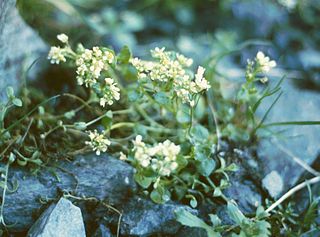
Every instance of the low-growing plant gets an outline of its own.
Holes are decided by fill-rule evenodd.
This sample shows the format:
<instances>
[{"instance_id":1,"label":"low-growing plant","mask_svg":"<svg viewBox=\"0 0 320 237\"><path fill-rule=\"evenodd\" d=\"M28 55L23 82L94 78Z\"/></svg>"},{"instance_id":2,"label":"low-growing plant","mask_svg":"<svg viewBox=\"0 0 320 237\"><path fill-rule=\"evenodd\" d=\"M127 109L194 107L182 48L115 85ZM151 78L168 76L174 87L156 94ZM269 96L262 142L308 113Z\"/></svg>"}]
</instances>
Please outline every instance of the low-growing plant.
<instances>
[{"instance_id":1,"label":"low-growing plant","mask_svg":"<svg viewBox=\"0 0 320 237\"><path fill-rule=\"evenodd\" d=\"M190 200L190 204L195 207L198 201L211 197L223 197L222 190L228 186L228 177L226 172L237 170L234 164L226 165L224 158L217 156L217 136L199 123L200 115L205 113L197 108L198 103L205 103L202 94L209 90L210 86L204 75L205 69L199 65L197 72L193 72L191 67L193 60L173 51L167 51L163 48L156 48L150 52L152 60L143 60L132 57L128 48L124 47L117 56L111 49L100 47L94 47L90 50L79 44L75 52L71 49L66 35L59 35L58 39L63 43L63 47L52 47L48 57L52 63L65 62L76 67L78 85L88 88L90 102L98 104L103 108L109 107L107 114L101 121L103 127L99 130L87 131L90 139L87 143L98 155L102 152L106 152L109 147L120 146L119 158L127 161L136 168L135 179L145 192L150 194L151 199L160 204L173 198L179 200L185 198ZM89 124L81 121L74 124L79 130L86 130ZM115 103L124 109L116 111L112 109Z\"/></svg>"},{"instance_id":2,"label":"low-growing plant","mask_svg":"<svg viewBox=\"0 0 320 237\"><path fill-rule=\"evenodd\" d=\"M64 63L68 67L75 68L77 90L73 94L65 93L45 99L40 95L25 88L21 94L21 100L14 95L12 88L7 89L8 102L1 106L0 146L3 150L0 156L7 164L5 172L0 220L5 226L3 213L5 193L8 189L7 181L9 165L14 164L30 167L35 172L42 168L59 168L54 162L62 158L69 158L77 154L92 150L98 155L105 152L109 152L132 165L135 169L134 179L141 186L141 191L158 204L171 200L187 201L194 209L199 203L217 201L226 203L230 218L235 221L235 226L223 226L216 215L210 216L213 225L210 226L186 212L178 213L178 219L182 224L203 228L212 236L219 236L223 233L234 233L234 236L269 236L270 225L262 208L258 208L257 215L253 218L248 218L243 215L235 203L231 201L222 193L229 185L229 172L237 171L237 165L229 162L221 151L221 139L238 141L249 140L242 138L255 136L256 131L261 128L266 117L281 93L261 120L257 119L255 115L256 110L264 99L280 91L280 81L274 88L258 89L256 85L258 81L266 82L269 70L276 66L275 62L259 51L254 60L248 60L245 76L245 81L239 89L234 101L224 101L219 97L215 98L217 89L212 78L206 79L206 68L199 66L194 71L193 60L177 52L168 51L164 48L156 48L152 50L148 61L133 57L128 47L124 46L118 54L109 48L96 46L89 50L79 43L74 51L66 34L57 35L62 46L53 46L47 58L54 64ZM230 118L217 117L218 111L216 104L224 104L225 109L234 111ZM14 122L6 123L9 109L22 106L22 101L25 106L11 111ZM57 114L53 106L58 108L60 99L64 109ZM238 136L241 131L245 131L247 136Z\"/></svg>"},{"instance_id":3,"label":"low-growing plant","mask_svg":"<svg viewBox=\"0 0 320 237\"><path fill-rule=\"evenodd\" d=\"M256 214L254 218L248 218L244 215L233 201L228 201L227 206L227 211L228 217L232 220L234 224L230 225L223 225L220 219L217 215L211 214L209 215L211 223L211 225L209 225L200 219L196 216L185 210L181 210L176 212L177 218L178 221L185 226L203 228L207 233L208 237L218 237L225 236L229 235L233 237L266 237L270 236L270 231L271 225L265 219L268 215L261 206L257 209Z\"/></svg>"},{"instance_id":4,"label":"low-growing plant","mask_svg":"<svg viewBox=\"0 0 320 237\"><path fill-rule=\"evenodd\" d=\"M98 155L111 149L119 158L128 162L136 169L135 179L145 192L157 203L162 203L171 199L180 200L188 200L194 208L199 201L217 198L227 200L222 191L229 186L228 173L238 170L235 164L226 164L226 159L219 154L221 137L215 117L210 83L205 77L205 68L199 66L194 73L192 66L193 60L179 53L159 48L152 49L150 61L132 57L129 47L124 47L117 55L112 49L104 47L95 47L87 49L79 43L74 51L66 35L60 33L57 37L62 46L53 46L50 51L48 57L52 64L64 63L69 67L76 67L76 82L82 89L81 96L66 93L43 101L3 131L1 136L9 132L16 125L32 114L33 118L24 125L26 143L22 151L12 148L13 154L17 157L16 163L23 166L28 165L32 167L45 167L63 151L52 143L46 142L49 136L52 140L56 133L59 138L68 135L63 142L86 137L90 139L82 142L87 146L76 151L66 151L63 155L67 156L90 149ZM259 52L254 61L249 61L246 73L246 81L242 87L237 98L244 113L250 111L259 104L264 97L259 94L255 87L255 81L260 80L260 73L267 73L276 63ZM46 111L45 104L66 97L80 102L80 106L67 111L59 115L53 115ZM10 102L21 106L21 101L9 94ZM93 115L89 116L81 111L86 110ZM89 119L89 123L76 118ZM211 109L212 115L207 109L207 103ZM99 122L100 125L88 130ZM27 136L30 129L34 132ZM36 122L36 129L31 125ZM75 115L83 113L81 117ZM255 117L253 112L250 116Z\"/></svg>"}]
</instances>

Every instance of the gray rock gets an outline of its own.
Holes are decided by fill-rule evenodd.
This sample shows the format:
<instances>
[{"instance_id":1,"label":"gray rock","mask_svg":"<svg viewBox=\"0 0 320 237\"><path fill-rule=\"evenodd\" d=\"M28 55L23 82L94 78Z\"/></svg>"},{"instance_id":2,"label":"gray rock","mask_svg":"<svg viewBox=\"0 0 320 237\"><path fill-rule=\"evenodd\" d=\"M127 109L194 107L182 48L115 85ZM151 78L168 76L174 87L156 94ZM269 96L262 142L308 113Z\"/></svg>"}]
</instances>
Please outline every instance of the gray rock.
<instances>
[{"instance_id":1,"label":"gray rock","mask_svg":"<svg viewBox=\"0 0 320 237\"><path fill-rule=\"evenodd\" d=\"M273 171L271 172L265 176L266 177L262 180L262 184L264 188L268 191L271 197L275 198L279 196L282 193L283 189L283 182L282 178L278 173L277 171Z\"/></svg>"},{"instance_id":2,"label":"gray rock","mask_svg":"<svg viewBox=\"0 0 320 237\"><path fill-rule=\"evenodd\" d=\"M39 218L29 231L27 236L32 237L61 237L59 236L85 237L86 235L84 225L80 208L75 206L68 200L62 197L57 204L52 204Z\"/></svg>"},{"instance_id":3,"label":"gray rock","mask_svg":"<svg viewBox=\"0 0 320 237\"><path fill-rule=\"evenodd\" d=\"M294 159L280 148L279 145L306 163L310 165L315 161L320 152L320 148L319 144L320 138L320 126L291 126L271 127L274 132L281 132L276 140L274 135L269 139L263 139L257 148L258 156L263 167L263 175L265 176L273 171L277 171L281 177L284 185L282 193L286 191L291 187L295 185L304 171L304 169L293 160ZM320 121L320 94L315 91L302 90L296 87L293 80L288 79L283 81L282 88L283 94L271 111L265 123L277 122L298 121ZM273 97L264 102L258 112L262 116L275 98Z\"/></svg>"},{"instance_id":4,"label":"gray rock","mask_svg":"<svg viewBox=\"0 0 320 237\"><path fill-rule=\"evenodd\" d=\"M7 86L13 86L17 91L24 71L26 66L28 67L38 58L40 54L47 51L47 47L43 41L39 37L23 20L15 7L16 0L1 0L0 3L0 99L4 99L4 91ZM34 66L30 72L29 70L29 75L33 76L37 73L38 69Z\"/></svg>"},{"instance_id":5,"label":"gray rock","mask_svg":"<svg viewBox=\"0 0 320 237\"><path fill-rule=\"evenodd\" d=\"M104 225L102 224L101 223L95 232L93 237L111 237L113 236L110 231L111 230Z\"/></svg>"},{"instance_id":6,"label":"gray rock","mask_svg":"<svg viewBox=\"0 0 320 237\"><path fill-rule=\"evenodd\" d=\"M226 196L231 199L235 200L238 204L240 209L245 213L250 213L254 212L262 200L260 191L258 185L260 180L261 180L259 167L257 163L251 155L249 151L245 151L234 149L234 153L230 155L232 157L231 161L237 164L238 170L233 173L229 173L229 176L231 185L227 189L223 191Z\"/></svg>"},{"instance_id":7,"label":"gray rock","mask_svg":"<svg viewBox=\"0 0 320 237\"><path fill-rule=\"evenodd\" d=\"M183 226L179 232L178 232L176 236L179 237L206 237L208 236L205 230L200 228L193 228L184 226L184 228Z\"/></svg>"},{"instance_id":8,"label":"gray rock","mask_svg":"<svg viewBox=\"0 0 320 237\"><path fill-rule=\"evenodd\" d=\"M175 215L175 211L180 209L184 209L188 211L197 215L198 213L197 211L187 206L171 202L163 204L157 204L149 200L142 198L138 197L134 197L120 207L120 206L116 209L123 210L123 214L121 222L121 235L138 236L148 236L156 234L161 233L161 236L166 236L177 233L181 227L181 224L176 221ZM115 226L117 225L118 217L114 218L110 215L109 215L104 218L107 223Z\"/></svg>"},{"instance_id":9,"label":"gray rock","mask_svg":"<svg viewBox=\"0 0 320 237\"><path fill-rule=\"evenodd\" d=\"M107 155L96 156L94 153L82 156L78 156L73 162L62 161L59 165L64 171L58 169L54 169L56 176L48 170L42 170L36 175L32 175L27 169L18 167L12 167L9 172L10 180L12 181L17 180L19 184L17 191L12 193L7 194L4 211L5 221L10 224L16 223L11 230L15 232L22 231L29 228L34 221L33 215L37 217L39 213L36 212L41 208L40 197L49 199L58 198L61 194L61 190L69 191L77 196L94 197L100 200L105 200L112 205L121 203L130 197L130 195L136 191L136 185L133 179L134 169L124 162L110 157Z\"/></svg>"}]
</instances>

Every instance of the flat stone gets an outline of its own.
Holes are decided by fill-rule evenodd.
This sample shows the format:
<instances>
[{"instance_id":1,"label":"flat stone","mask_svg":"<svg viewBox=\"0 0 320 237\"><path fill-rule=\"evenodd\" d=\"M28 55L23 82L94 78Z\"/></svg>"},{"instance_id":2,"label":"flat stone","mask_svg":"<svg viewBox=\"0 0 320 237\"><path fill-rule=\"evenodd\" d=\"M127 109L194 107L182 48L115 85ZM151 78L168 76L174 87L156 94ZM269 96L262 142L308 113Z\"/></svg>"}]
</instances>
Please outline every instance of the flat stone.
<instances>
[{"instance_id":1,"label":"flat stone","mask_svg":"<svg viewBox=\"0 0 320 237\"><path fill-rule=\"evenodd\" d=\"M275 132L282 132L276 137L273 135L268 139L261 140L257 149L258 156L263 168L263 176L267 176L270 172L275 171L280 175L283 181L283 188L282 193L286 191L290 188L295 185L304 171L304 169L293 160L292 157L285 152L280 147L284 148L301 160L310 166L314 162L320 153L320 148L319 144L320 138L320 125L306 126L297 125L299 126L285 126L269 127ZM284 79L282 86L283 94L275 105L266 119L265 123L295 121L320 121L320 93L308 90L303 90L295 86L294 80ZM258 113L262 116L273 101L275 97L274 96L265 100L259 109Z\"/></svg>"},{"instance_id":2,"label":"flat stone","mask_svg":"<svg viewBox=\"0 0 320 237\"><path fill-rule=\"evenodd\" d=\"M180 229L182 227L180 223L176 221L175 211L180 209L184 209L194 214L198 214L197 210L193 209L188 206L172 202L168 202L163 204L157 204L148 199L143 198L136 196L125 203L123 205L117 206L117 210L123 210L120 229L121 236L157 236L157 234L161 234L161 236L167 236L171 235L175 236ZM104 219L107 225L113 225L115 228L117 225L118 215L106 215Z\"/></svg>"},{"instance_id":3,"label":"flat stone","mask_svg":"<svg viewBox=\"0 0 320 237\"><path fill-rule=\"evenodd\" d=\"M19 186L16 192L7 194L4 210L4 215L6 223L11 224L16 224L11 228L13 232L23 231L30 228L35 218L39 216L39 210L42 206L40 198L51 200L61 196L61 191L68 191L77 196L94 197L100 200L104 200L112 205L122 203L135 192L137 187L133 179L134 170L131 166L124 162L113 158L107 155L96 156L95 154L86 154L88 155L77 156L73 162L62 161L59 165L64 170L54 169L56 175L47 170L41 170L37 175L33 175L24 167L11 167L9 171L9 181L18 181Z\"/></svg>"},{"instance_id":4,"label":"flat stone","mask_svg":"<svg viewBox=\"0 0 320 237\"><path fill-rule=\"evenodd\" d=\"M299 165L285 152L279 146L283 147L291 153L309 165L312 164L320 153L320 148L319 144L320 138L320 126L316 125L310 126L299 126L286 126L270 127L276 132L281 132L276 140L273 134L271 138L261 140L258 146L257 151L260 163L263 168L263 176L267 176L270 172L275 171L279 174L283 181L283 188L282 193L295 185L305 170ZM295 121L320 121L320 94L314 91L302 90L295 85L294 80L284 79L282 86L283 94L273 108L267 118L265 123ZM264 101L258 112L262 116L273 101L275 96Z\"/></svg>"},{"instance_id":5,"label":"flat stone","mask_svg":"<svg viewBox=\"0 0 320 237\"><path fill-rule=\"evenodd\" d=\"M59 237L61 236L84 237L86 236L84 225L80 208L75 206L68 200L62 197L57 204L53 204L42 214L29 231L27 237Z\"/></svg>"},{"instance_id":6,"label":"flat stone","mask_svg":"<svg viewBox=\"0 0 320 237\"><path fill-rule=\"evenodd\" d=\"M174 203L156 204L149 200L138 198L134 198L125 206L121 226L121 233L124 235L149 235L154 234L158 232L164 234L173 234L177 232L181 226L176 220L175 215L175 211L181 209L185 209L191 212L195 213L190 207Z\"/></svg>"}]
</instances>

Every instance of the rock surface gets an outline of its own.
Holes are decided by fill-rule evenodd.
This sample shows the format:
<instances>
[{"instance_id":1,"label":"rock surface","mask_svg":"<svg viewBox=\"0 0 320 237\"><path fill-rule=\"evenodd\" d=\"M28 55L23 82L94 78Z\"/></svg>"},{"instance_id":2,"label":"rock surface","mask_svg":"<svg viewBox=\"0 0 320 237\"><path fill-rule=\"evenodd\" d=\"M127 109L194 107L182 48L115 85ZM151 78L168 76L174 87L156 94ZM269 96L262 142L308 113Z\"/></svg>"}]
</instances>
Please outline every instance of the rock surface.
<instances>
[{"instance_id":1,"label":"rock surface","mask_svg":"<svg viewBox=\"0 0 320 237\"><path fill-rule=\"evenodd\" d=\"M93 237L111 237L113 236L110 231L110 229L109 229L102 224L101 223L95 232Z\"/></svg>"},{"instance_id":2,"label":"rock surface","mask_svg":"<svg viewBox=\"0 0 320 237\"><path fill-rule=\"evenodd\" d=\"M28 237L52 237L63 236L82 237L86 236L84 225L80 208L75 206L68 200L62 197L57 204L52 204L39 218L28 232Z\"/></svg>"},{"instance_id":3,"label":"rock surface","mask_svg":"<svg viewBox=\"0 0 320 237\"><path fill-rule=\"evenodd\" d=\"M42 53L47 51L47 47L43 41L39 37L23 20L15 7L16 0L1 0L0 3L0 99L4 99L4 91L7 86L12 86L16 89L18 89L25 67L29 67L40 55ZM38 71L34 66L29 73L34 74Z\"/></svg>"},{"instance_id":4,"label":"rock surface","mask_svg":"<svg viewBox=\"0 0 320 237\"><path fill-rule=\"evenodd\" d=\"M142 198L136 196L125 203L121 206L117 206L117 209L123 210L123 215L121 221L121 235L128 236L152 236L160 233L164 236L166 236L177 233L181 227L181 224L178 223L175 218L175 211L180 209L184 209L192 213L197 214L197 211L187 206L171 202L163 204L156 204L150 200ZM118 216L114 219L111 215L105 217L105 221L107 221L107 224L117 226Z\"/></svg>"},{"instance_id":5,"label":"rock surface","mask_svg":"<svg viewBox=\"0 0 320 237\"><path fill-rule=\"evenodd\" d=\"M258 147L258 156L263 167L263 175L265 176L274 171L278 173L282 179L283 187L282 193L286 191L291 187L295 185L304 171L304 169L293 160L291 156L284 151L283 148L297 158L310 165L316 160L320 153L320 148L319 144L320 138L320 125L314 125L312 126L285 126L273 127L272 130L276 132L281 132L276 140L273 135L273 140L269 139L265 139L261 141ZM266 123L276 122L299 121L320 121L320 94L315 91L302 90L296 87L293 80L288 79L283 81L282 88L283 94L273 108L267 118ZM270 98L264 102L259 110L260 115L263 115L274 99Z\"/></svg>"},{"instance_id":6,"label":"rock surface","mask_svg":"<svg viewBox=\"0 0 320 237\"><path fill-rule=\"evenodd\" d=\"M17 191L12 193L7 194L4 210L5 221L10 224L16 223L11 229L15 232L22 231L30 227L34 221L33 215L35 217L39 216L38 210L42 205L39 201L41 197L50 199L54 198L58 198L62 190L71 192L77 196L94 197L100 200L105 200L111 204L118 204L130 197L131 193L135 193L136 187L133 178L133 168L124 162L117 160L106 155L97 156L93 154L89 154L84 156L79 156L72 162L61 162L58 167L63 167L63 171L59 169L54 169L56 176L51 172L47 170L42 170L36 175L32 175L26 168L12 167L9 172L10 180L17 180L19 185ZM79 181L77 186L76 178Z\"/></svg>"},{"instance_id":7,"label":"rock surface","mask_svg":"<svg viewBox=\"0 0 320 237\"><path fill-rule=\"evenodd\" d=\"M231 186L227 188L224 192L225 195L231 199L234 199L238 204L240 209L245 213L250 213L254 212L262 200L260 191L258 187L258 183L261 178L259 175L260 171L259 167L257 163L253 158L248 151L244 151L236 149L234 149L234 153L230 155L233 157L231 161L236 163L239 169L233 173L229 173L230 180Z\"/></svg>"}]
</instances>

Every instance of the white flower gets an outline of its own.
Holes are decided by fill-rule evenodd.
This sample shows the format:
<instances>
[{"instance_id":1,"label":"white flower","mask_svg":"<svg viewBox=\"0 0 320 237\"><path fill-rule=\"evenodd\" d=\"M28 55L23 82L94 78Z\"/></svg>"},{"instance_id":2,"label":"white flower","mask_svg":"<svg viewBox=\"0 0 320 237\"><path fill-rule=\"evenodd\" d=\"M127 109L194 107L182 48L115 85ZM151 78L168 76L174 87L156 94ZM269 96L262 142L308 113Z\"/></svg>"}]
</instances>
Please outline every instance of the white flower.
<instances>
[{"instance_id":1,"label":"white flower","mask_svg":"<svg viewBox=\"0 0 320 237\"><path fill-rule=\"evenodd\" d=\"M139 134L133 142L134 146L134 157L138 162L141 167L145 168L149 167L156 172L161 176L168 176L178 168L178 164L176 161L177 157L180 152L180 146L175 144L169 140L164 141L163 143L159 143L152 146L147 146L142 140L142 136Z\"/></svg>"},{"instance_id":2,"label":"white flower","mask_svg":"<svg viewBox=\"0 0 320 237\"><path fill-rule=\"evenodd\" d=\"M111 78L105 78L105 81L106 85L104 89L104 93L102 97L101 99L100 97L100 105L103 107L105 107L105 104L112 105L114 102L114 100L119 100L120 98L120 90L117 86L117 83L114 83L114 80Z\"/></svg>"},{"instance_id":3,"label":"white flower","mask_svg":"<svg viewBox=\"0 0 320 237\"><path fill-rule=\"evenodd\" d=\"M137 135L135 139L135 141L133 141L134 145L137 146L143 146L146 144L142 142L142 136L141 135Z\"/></svg>"},{"instance_id":4,"label":"white flower","mask_svg":"<svg viewBox=\"0 0 320 237\"><path fill-rule=\"evenodd\" d=\"M61 62L66 62L66 59L64 53L65 55L65 50L62 48L53 46L53 48L52 46L49 52L48 57L48 58L52 64L59 64Z\"/></svg>"},{"instance_id":5,"label":"white flower","mask_svg":"<svg viewBox=\"0 0 320 237\"><path fill-rule=\"evenodd\" d=\"M193 60L190 58L185 57L184 55L180 54L177 53L176 55L177 59L179 62L181 64L187 67L189 67L193 64Z\"/></svg>"},{"instance_id":6,"label":"white flower","mask_svg":"<svg viewBox=\"0 0 320 237\"><path fill-rule=\"evenodd\" d=\"M205 69L203 67L199 66L197 72L195 76L195 83L198 88L198 92L201 92L203 90L207 90L211 87L208 82L204 77L204 75Z\"/></svg>"},{"instance_id":7,"label":"white flower","mask_svg":"<svg viewBox=\"0 0 320 237\"><path fill-rule=\"evenodd\" d=\"M160 83L159 87L163 87L163 83L172 82L168 85L172 85L170 89L181 99L183 103L188 103L192 106L195 106L194 95L199 93L210 88L208 81L204 77L205 69L200 66L197 71L192 78L189 68L193 62L192 59L188 58L181 54L172 52L167 52L164 47L160 48L157 47L153 50L151 50L151 54L155 61L144 61L137 58L130 59L131 64L137 69L138 73L138 79L144 80L149 79L152 81L153 86L155 86L155 83Z\"/></svg>"},{"instance_id":8,"label":"white flower","mask_svg":"<svg viewBox=\"0 0 320 237\"><path fill-rule=\"evenodd\" d=\"M264 77L260 79L260 82L263 83L267 83L268 82L268 78L266 77Z\"/></svg>"},{"instance_id":9,"label":"white flower","mask_svg":"<svg viewBox=\"0 0 320 237\"><path fill-rule=\"evenodd\" d=\"M85 143L90 146L93 150L94 151L96 151L96 154L99 155L102 153L100 152L106 152L111 143L110 140L107 139L104 134L100 134L96 131L98 130L93 130L95 131L89 131L88 134L90 141L86 141Z\"/></svg>"},{"instance_id":10,"label":"white flower","mask_svg":"<svg viewBox=\"0 0 320 237\"><path fill-rule=\"evenodd\" d=\"M68 36L65 34L59 34L58 36L57 34L57 39L63 43L67 43L68 41Z\"/></svg>"},{"instance_id":11,"label":"white flower","mask_svg":"<svg viewBox=\"0 0 320 237\"><path fill-rule=\"evenodd\" d=\"M257 61L262 72L266 73L270 71L270 69L274 68L275 66L276 68L276 62L274 60L270 60L270 58L266 56L265 56L263 52L259 51L256 56L256 61Z\"/></svg>"},{"instance_id":12,"label":"white flower","mask_svg":"<svg viewBox=\"0 0 320 237\"><path fill-rule=\"evenodd\" d=\"M111 52L107 51L105 52L104 53L104 54L102 58L103 60L108 62L109 64L113 63L114 59L114 56Z\"/></svg>"},{"instance_id":13,"label":"white flower","mask_svg":"<svg viewBox=\"0 0 320 237\"><path fill-rule=\"evenodd\" d=\"M124 161L127 160L127 156L122 152L120 152L120 156L119 159Z\"/></svg>"}]
</instances>

